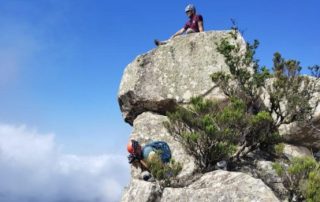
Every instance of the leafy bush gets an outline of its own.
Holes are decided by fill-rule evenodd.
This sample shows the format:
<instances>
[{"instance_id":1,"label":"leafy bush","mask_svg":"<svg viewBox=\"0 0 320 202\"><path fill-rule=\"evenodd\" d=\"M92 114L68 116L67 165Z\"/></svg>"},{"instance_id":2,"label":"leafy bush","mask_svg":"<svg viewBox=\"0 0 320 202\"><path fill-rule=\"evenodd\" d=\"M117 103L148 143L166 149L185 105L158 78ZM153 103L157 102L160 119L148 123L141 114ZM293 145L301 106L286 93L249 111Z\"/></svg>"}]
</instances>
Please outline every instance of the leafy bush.
<instances>
[{"instance_id":1,"label":"leafy bush","mask_svg":"<svg viewBox=\"0 0 320 202\"><path fill-rule=\"evenodd\" d=\"M306 198L308 202L313 202L320 201L320 176L319 165L317 171L311 171L309 174L307 183L306 188L306 189L304 192L305 198Z\"/></svg>"},{"instance_id":2,"label":"leafy bush","mask_svg":"<svg viewBox=\"0 0 320 202\"><path fill-rule=\"evenodd\" d=\"M166 126L172 135L183 144L187 152L195 157L196 162L201 169L208 169L214 165L219 160L225 158L234 152L238 135L233 133L235 129L228 129L222 126L221 122L225 123L227 120L235 124L241 117L240 109L236 112L231 112L227 109L222 113L217 113L222 111L221 106L212 101L202 99L199 97L197 98L193 98L190 106L186 108L182 107L178 107L174 112L168 114L170 122L166 123ZM237 106L228 106L231 108Z\"/></svg>"},{"instance_id":3,"label":"leafy bush","mask_svg":"<svg viewBox=\"0 0 320 202\"><path fill-rule=\"evenodd\" d=\"M223 39L217 45L217 50L225 57L225 61L230 71L229 73L219 72L212 74L211 78L222 90L227 97L241 99L246 105L247 113L255 115L249 124L250 128L256 128L255 135L249 135L245 138L246 142L244 145L251 147L256 144L260 147L266 144L273 144L281 141L277 132L280 125L295 122L299 122L314 127L311 120L313 112L309 102L315 92L319 92L320 90L315 81L306 76L301 76L300 72L302 68L299 61L283 59L280 53L274 53L272 73L264 66L260 66L254 56L259 43L256 39L252 45L247 43L244 51L241 42L238 40L240 36L237 28L235 26L229 36ZM320 69L317 64L309 68L315 79L319 79ZM270 106L264 106L260 97L263 93L269 95L270 99ZM255 124L255 119L259 119L259 124ZM267 143L269 137L272 137L269 142ZM265 135L267 132L272 134Z\"/></svg>"},{"instance_id":4,"label":"leafy bush","mask_svg":"<svg viewBox=\"0 0 320 202\"><path fill-rule=\"evenodd\" d=\"M254 115L247 112L245 103L241 100L233 97L229 102L220 103L198 97L191 100L191 104L187 107L178 107L173 113L167 113L170 121L165 124L169 131L177 140L183 144L189 154L194 156L197 164L202 171L207 171L213 169L216 163L221 160L228 160L231 158L238 157L250 151L251 150L244 151L249 142L252 149L260 143L268 143L275 139L270 134L275 134L271 126L272 120L269 114L263 111Z\"/></svg>"},{"instance_id":5,"label":"leafy bush","mask_svg":"<svg viewBox=\"0 0 320 202\"><path fill-rule=\"evenodd\" d=\"M283 166L278 162L274 163L273 163L272 167L280 177L281 176L284 174L285 170Z\"/></svg>"},{"instance_id":6,"label":"leafy bush","mask_svg":"<svg viewBox=\"0 0 320 202\"><path fill-rule=\"evenodd\" d=\"M273 164L273 168L276 170L277 174L283 178L284 183L289 190L296 195L301 197L301 200L305 199L309 202L316 202L320 201L320 164L310 157L305 157L303 158L294 158L292 162L286 167L278 162Z\"/></svg>"},{"instance_id":7,"label":"leafy bush","mask_svg":"<svg viewBox=\"0 0 320 202\"><path fill-rule=\"evenodd\" d=\"M280 156L283 155L284 148L284 144L282 143L278 143L280 144L276 144L274 147L274 148L276 155Z\"/></svg>"},{"instance_id":8,"label":"leafy bush","mask_svg":"<svg viewBox=\"0 0 320 202\"><path fill-rule=\"evenodd\" d=\"M252 45L247 43L245 51L241 51L241 42L232 43L229 41L237 41L239 36L238 30L236 29L231 32L229 37L224 38L218 45L218 51L225 57L225 61L229 68L230 74L221 72L217 72L212 75L212 79L223 91L227 96L240 98L246 102L248 109L255 113L263 110L267 110L269 114L274 116L276 121L275 126L296 121L310 120L311 109L309 101L315 91L319 91L316 83L311 81L309 77L301 76L300 72L302 68L299 61L295 60L285 60L278 51L274 54L272 72L271 74L265 66L260 67L257 60L253 58L259 43L256 39ZM261 103L260 98L263 89L265 89L270 96L270 108L265 109ZM319 78L320 73L320 69L317 64L309 68L314 78ZM235 81L234 85L229 81Z\"/></svg>"},{"instance_id":9,"label":"leafy bush","mask_svg":"<svg viewBox=\"0 0 320 202\"><path fill-rule=\"evenodd\" d=\"M311 75L315 77L316 78L320 78L320 65L314 65L307 68L311 71Z\"/></svg>"},{"instance_id":10,"label":"leafy bush","mask_svg":"<svg viewBox=\"0 0 320 202\"><path fill-rule=\"evenodd\" d=\"M309 78L304 76L299 75L302 68L299 61L293 60L286 60L282 58L280 53L274 53L273 64L274 62L273 69L274 73L273 75L274 81L272 85L267 87L270 97L271 104L270 113L276 114L277 125L285 123L290 123L296 121L301 121L311 119L310 115L312 109L309 104L309 100L311 99L313 93L317 90L314 82L311 82Z\"/></svg>"},{"instance_id":11,"label":"leafy bush","mask_svg":"<svg viewBox=\"0 0 320 202\"><path fill-rule=\"evenodd\" d=\"M156 154L152 159L147 162L148 168L149 169L151 174L156 180L160 181L160 184L164 186L170 186L172 180L179 174L182 169L182 167L180 163L175 161L174 159L171 159L169 163L163 163L161 159L161 157L159 153L156 153Z\"/></svg>"}]
</instances>

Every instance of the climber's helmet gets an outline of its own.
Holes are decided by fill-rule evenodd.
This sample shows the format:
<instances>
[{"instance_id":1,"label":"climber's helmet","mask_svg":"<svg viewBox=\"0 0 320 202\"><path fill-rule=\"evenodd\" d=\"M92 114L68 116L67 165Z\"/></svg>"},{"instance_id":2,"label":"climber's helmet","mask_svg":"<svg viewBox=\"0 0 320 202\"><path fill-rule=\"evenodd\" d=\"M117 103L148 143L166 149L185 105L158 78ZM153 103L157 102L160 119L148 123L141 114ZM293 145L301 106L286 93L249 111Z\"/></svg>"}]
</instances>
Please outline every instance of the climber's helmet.
<instances>
[{"instance_id":1,"label":"climber's helmet","mask_svg":"<svg viewBox=\"0 0 320 202\"><path fill-rule=\"evenodd\" d=\"M189 11L193 11L195 13L196 10L194 5L190 4L186 6L185 11L187 14Z\"/></svg>"},{"instance_id":2,"label":"climber's helmet","mask_svg":"<svg viewBox=\"0 0 320 202\"><path fill-rule=\"evenodd\" d=\"M141 146L140 146L139 142L133 139L132 139L128 142L127 149L130 154L139 154L141 150Z\"/></svg>"}]
</instances>

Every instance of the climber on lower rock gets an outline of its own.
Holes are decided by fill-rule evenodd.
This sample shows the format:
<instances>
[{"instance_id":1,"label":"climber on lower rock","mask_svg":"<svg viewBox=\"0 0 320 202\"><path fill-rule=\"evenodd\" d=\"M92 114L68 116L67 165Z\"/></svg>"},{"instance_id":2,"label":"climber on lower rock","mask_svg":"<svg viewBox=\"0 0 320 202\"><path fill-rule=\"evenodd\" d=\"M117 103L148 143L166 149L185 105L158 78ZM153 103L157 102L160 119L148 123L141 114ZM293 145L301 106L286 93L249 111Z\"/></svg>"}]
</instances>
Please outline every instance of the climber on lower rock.
<instances>
[{"instance_id":1,"label":"climber on lower rock","mask_svg":"<svg viewBox=\"0 0 320 202\"><path fill-rule=\"evenodd\" d=\"M136 167L140 167L142 171L142 178L146 181L148 181L151 176L151 175L148 168L148 162L152 161L159 153L162 163L167 163L170 161L171 157L171 151L167 143L163 141L154 141L149 143L142 147L139 143L139 142L133 139L132 139L128 142L127 149L129 153L130 153L128 157L129 163Z\"/></svg>"},{"instance_id":2,"label":"climber on lower rock","mask_svg":"<svg viewBox=\"0 0 320 202\"><path fill-rule=\"evenodd\" d=\"M203 18L201 15L197 15L195 6L191 4L189 4L185 9L186 14L189 18L189 19L186 23L183 28L182 28L173 35L170 39L171 39L179 35L186 34L194 33L199 32L203 32L204 30L203 22ZM156 39L154 41L157 46L166 44L168 41L169 40L164 41L160 41Z\"/></svg>"}]
</instances>

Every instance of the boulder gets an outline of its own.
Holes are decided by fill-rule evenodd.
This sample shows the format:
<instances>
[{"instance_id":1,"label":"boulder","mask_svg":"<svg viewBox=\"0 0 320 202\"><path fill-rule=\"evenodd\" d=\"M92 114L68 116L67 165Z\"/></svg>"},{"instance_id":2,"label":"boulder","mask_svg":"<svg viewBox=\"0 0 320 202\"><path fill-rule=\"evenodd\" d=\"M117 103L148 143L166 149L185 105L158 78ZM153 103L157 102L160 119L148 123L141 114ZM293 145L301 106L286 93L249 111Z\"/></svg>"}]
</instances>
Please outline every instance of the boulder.
<instances>
[{"instance_id":1,"label":"boulder","mask_svg":"<svg viewBox=\"0 0 320 202\"><path fill-rule=\"evenodd\" d=\"M283 154L290 160L296 157L313 157L313 153L307 148L302 146L296 146L288 144L284 144L284 147Z\"/></svg>"},{"instance_id":2,"label":"boulder","mask_svg":"<svg viewBox=\"0 0 320 202\"><path fill-rule=\"evenodd\" d=\"M182 145L171 136L165 127L163 123L169 120L167 117L149 112L146 112L139 115L135 120L133 124L133 131L130 137L137 140L143 145L149 142L159 140L167 142L170 148L172 153L172 157L176 162L180 162L182 165L182 170L178 176L178 180L179 178L181 182L186 181L192 177L194 172L197 168L195 164L195 158L187 154ZM141 170L134 167L132 167L132 173L131 173L134 178L139 179Z\"/></svg>"},{"instance_id":3,"label":"boulder","mask_svg":"<svg viewBox=\"0 0 320 202\"><path fill-rule=\"evenodd\" d=\"M191 96L204 96L208 98L220 99L224 99L225 95L219 89L212 81L210 75L215 72L222 71L228 72L229 71L224 61L224 57L216 50L218 42L226 37L230 37L229 31L212 31L208 32L196 33L183 36L179 36L168 42L170 43L158 47L145 54L139 56L131 63L126 68L123 75L118 95L119 104L125 121L132 125L135 118L140 114L146 111L152 111L162 114L171 109L178 103L189 103ZM236 42L230 39L230 43L236 43L240 44L243 50L247 46L244 40L240 34Z\"/></svg>"},{"instance_id":4,"label":"boulder","mask_svg":"<svg viewBox=\"0 0 320 202\"><path fill-rule=\"evenodd\" d=\"M315 118L318 118L313 120L313 126L307 125L303 123L294 122L289 124L284 124L280 125L279 130L280 135L282 136L287 143L304 146L310 148L314 148L312 149L319 150L320 148L320 116ZM320 111L320 107L317 107L318 111Z\"/></svg>"},{"instance_id":5,"label":"boulder","mask_svg":"<svg viewBox=\"0 0 320 202\"><path fill-rule=\"evenodd\" d=\"M272 189L281 200L285 200L288 199L289 192L288 191L284 186L283 184L283 180L278 176L276 172L272 167L273 162L269 161L257 161L256 163L257 173L259 178L263 180L262 181Z\"/></svg>"},{"instance_id":6,"label":"boulder","mask_svg":"<svg viewBox=\"0 0 320 202\"><path fill-rule=\"evenodd\" d=\"M125 188L122 195L121 202L135 202L133 201L140 202L155 202L160 201L162 191L159 185L155 183L146 182L141 180L133 179L132 180L129 186Z\"/></svg>"},{"instance_id":7,"label":"boulder","mask_svg":"<svg viewBox=\"0 0 320 202\"><path fill-rule=\"evenodd\" d=\"M161 197L161 201L166 202L170 202L183 201L187 202L200 201L206 201L210 202L213 201L226 202L239 201L248 202L252 201L267 202L275 202L280 201L274 194L269 187L264 184L260 179L256 179L246 174L237 172L231 172L219 170L211 172L205 174L198 180L192 184L187 187L183 188L165 188Z\"/></svg>"},{"instance_id":8,"label":"boulder","mask_svg":"<svg viewBox=\"0 0 320 202\"><path fill-rule=\"evenodd\" d=\"M146 182L141 180L133 179L128 187L124 191L121 202L169 202L184 201L188 202L199 201L218 201L222 202L243 201L248 202L252 201L267 202L275 202L279 201L270 188L267 186L259 179L254 178L246 174L238 172L231 172L219 170L204 174L201 178L188 186L181 188L162 188L156 183Z\"/></svg>"}]
</instances>

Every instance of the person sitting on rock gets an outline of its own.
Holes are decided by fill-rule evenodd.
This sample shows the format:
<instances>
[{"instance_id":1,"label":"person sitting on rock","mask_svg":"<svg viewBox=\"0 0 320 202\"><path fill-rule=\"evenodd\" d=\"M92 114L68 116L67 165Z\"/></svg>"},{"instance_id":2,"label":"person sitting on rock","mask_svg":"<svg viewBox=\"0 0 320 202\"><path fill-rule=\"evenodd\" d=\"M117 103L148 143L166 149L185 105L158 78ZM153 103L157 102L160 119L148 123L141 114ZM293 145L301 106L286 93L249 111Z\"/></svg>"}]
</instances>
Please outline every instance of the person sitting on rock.
<instances>
[{"instance_id":1,"label":"person sitting on rock","mask_svg":"<svg viewBox=\"0 0 320 202\"><path fill-rule=\"evenodd\" d=\"M128 157L129 163L136 167L140 167L143 173L144 172L145 174L141 177L145 180L148 181L148 180L151 176L148 168L148 162L153 161L151 160L155 159L156 155L160 155L160 160L161 158L162 163L167 163L170 161L171 157L171 151L167 143L163 141L154 141L142 147L139 143L139 142L133 139L132 139L128 142L127 149L130 154ZM149 173L146 173L143 171L148 171Z\"/></svg>"},{"instance_id":2,"label":"person sitting on rock","mask_svg":"<svg viewBox=\"0 0 320 202\"><path fill-rule=\"evenodd\" d=\"M173 35L170 39L171 39L179 35L186 34L194 33L199 32L203 32L204 30L203 22L203 18L201 15L197 15L195 6L191 4L189 4L185 9L185 11L189 19L186 23L183 28L182 28ZM169 40L163 41L156 40L154 41L157 46L166 44L168 41Z\"/></svg>"}]
</instances>

